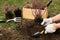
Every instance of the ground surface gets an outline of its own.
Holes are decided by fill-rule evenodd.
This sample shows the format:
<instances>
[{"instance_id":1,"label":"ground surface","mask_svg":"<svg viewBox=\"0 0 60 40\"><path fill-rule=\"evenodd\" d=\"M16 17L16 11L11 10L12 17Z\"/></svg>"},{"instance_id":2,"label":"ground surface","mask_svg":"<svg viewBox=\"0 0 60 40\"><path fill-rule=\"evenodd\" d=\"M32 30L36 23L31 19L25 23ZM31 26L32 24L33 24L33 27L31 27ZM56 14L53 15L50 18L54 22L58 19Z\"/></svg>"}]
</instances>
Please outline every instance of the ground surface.
<instances>
[{"instance_id":1,"label":"ground surface","mask_svg":"<svg viewBox=\"0 0 60 40\"><path fill-rule=\"evenodd\" d=\"M36 24L33 27L34 22L27 22L27 21L23 21L23 22L21 26L21 23L14 23L14 22L10 22L10 23L0 23L0 40L60 40L60 30L55 33L52 34L44 34L39 37L39 38L33 38L31 36L34 33L38 31L41 31L42 30L42 26L39 26ZM6 4L12 5L11 6L13 6L13 8L19 7L18 6L23 6L26 1L26 0L0 0L0 19L5 19L5 11L4 11L4 8ZM59 2L60 0L53 0L52 4L49 6L48 11L49 12L49 16L53 16L60 13L60 2ZM41 2L45 3L48 2L48 0L42 0ZM23 25L23 26L22 25ZM31 26L32 25L32 26Z\"/></svg>"},{"instance_id":2,"label":"ground surface","mask_svg":"<svg viewBox=\"0 0 60 40\"><path fill-rule=\"evenodd\" d=\"M1 28L0 31L0 40L60 40L60 30L59 30L56 32L52 34L43 34L39 36L41 37L35 38L31 37L33 33L38 32L36 31L40 31L44 28L42 26L38 26L38 24L34 24L33 22L31 21L23 21L21 26L21 23L16 23L20 26L17 26L17 29L14 30L9 28L5 29L4 29L0 27ZM33 23L34 25L33 27Z\"/></svg>"}]
</instances>

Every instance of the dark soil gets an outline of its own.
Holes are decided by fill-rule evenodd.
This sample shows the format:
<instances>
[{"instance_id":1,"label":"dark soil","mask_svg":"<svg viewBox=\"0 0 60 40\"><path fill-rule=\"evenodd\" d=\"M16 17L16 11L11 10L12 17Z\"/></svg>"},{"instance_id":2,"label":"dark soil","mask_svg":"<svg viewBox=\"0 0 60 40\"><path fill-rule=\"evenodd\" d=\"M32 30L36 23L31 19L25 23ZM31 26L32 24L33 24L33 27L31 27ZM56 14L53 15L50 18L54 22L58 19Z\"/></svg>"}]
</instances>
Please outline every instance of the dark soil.
<instances>
[{"instance_id":1,"label":"dark soil","mask_svg":"<svg viewBox=\"0 0 60 40\"><path fill-rule=\"evenodd\" d=\"M38 31L44 30L43 29L44 27L39 25L39 24L33 22L35 21L24 20L23 19L22 23L17 23L19 26L18 25L16 30L10 29L4 29L0 27L0 34L4 34L2 35L0 35L0 40L60 40L60 30L57 31L57 32L50 34L43 34L39 36L41 37L35 38L31 37L32 34Z\"/></svg>"}]
</instances>

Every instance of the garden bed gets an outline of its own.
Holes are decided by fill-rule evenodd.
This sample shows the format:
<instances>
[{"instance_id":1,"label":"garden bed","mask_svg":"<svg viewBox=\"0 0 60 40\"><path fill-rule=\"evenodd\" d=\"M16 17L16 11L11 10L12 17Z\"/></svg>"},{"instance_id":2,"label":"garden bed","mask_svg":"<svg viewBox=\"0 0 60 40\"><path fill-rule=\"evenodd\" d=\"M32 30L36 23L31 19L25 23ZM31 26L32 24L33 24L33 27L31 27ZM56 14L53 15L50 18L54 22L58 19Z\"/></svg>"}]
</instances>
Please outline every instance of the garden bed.
<instances>
[{"instance_id":1,"label":"garden bed","mask_svg":"<svg viewBox=\"0 0 60 40\"><path fill-rule=\"evenodd\" d=\"M22 26L21 23L16 23L20 26L17 26L17 29L13 30L14 29L9 30L8 28L8 30L1 28L0 29L0 34L4 34L2 35L0 35L0 40L60 40L60 30L57 31L57 32L50 34L43 34L39 36L41 37L35 38L31 37L32 34L38 31L41 31L43 28L44 27L35 23L34 23L33 19L32 21L28 20L27 21L25 20L23 21L22 22Z\"/></svg>"}]
</instances>

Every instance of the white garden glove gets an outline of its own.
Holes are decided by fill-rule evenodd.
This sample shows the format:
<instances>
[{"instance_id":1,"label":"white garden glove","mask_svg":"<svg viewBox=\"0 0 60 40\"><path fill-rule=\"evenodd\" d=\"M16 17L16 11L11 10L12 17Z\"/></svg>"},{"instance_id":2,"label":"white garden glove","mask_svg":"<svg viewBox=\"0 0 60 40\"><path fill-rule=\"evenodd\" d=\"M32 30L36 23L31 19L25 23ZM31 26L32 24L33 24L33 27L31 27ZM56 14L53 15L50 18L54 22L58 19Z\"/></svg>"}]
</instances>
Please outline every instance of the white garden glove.
<instances>
[{"instance_id":1,"label":"white garden glove","mask_svg":"<svg viewBox=\"0 0 60 40\"><path fill-rule=\"evenodd\" d=\"M50 18L46 18L42 20L44 21L40 24L46 26L51 23L52 23L52 19Z\"/></svg>"},{"instance_id":2,"label":"white garden glove","mask_svg":"<svg viewBox=\"0 0 60 40\"><path fill-rule=\"evenodd\" d=\"M52 33L56 31L56 26L55 28L54 24L50 24L46 26L45 29L45 34L50 33Z\"/></svg>"}]
</instances>

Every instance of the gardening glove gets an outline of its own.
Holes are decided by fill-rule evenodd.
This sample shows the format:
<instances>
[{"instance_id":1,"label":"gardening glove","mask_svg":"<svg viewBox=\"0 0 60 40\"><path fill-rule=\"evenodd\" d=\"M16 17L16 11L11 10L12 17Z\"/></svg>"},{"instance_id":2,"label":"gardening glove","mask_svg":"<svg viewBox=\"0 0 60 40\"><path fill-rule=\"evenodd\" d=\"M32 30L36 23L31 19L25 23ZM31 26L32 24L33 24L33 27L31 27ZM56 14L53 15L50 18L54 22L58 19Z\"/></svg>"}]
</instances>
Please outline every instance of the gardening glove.
<instances>
[{"instance_id":1,"label":"gardening glove","mask_svg":"<svg viewBox=\"0 0 60 40\"><path fill-rule=\"evenodd\" d=\"M51 23L52 23L52 19L50 18L46 18L42 20L44 21L40 24L46 26Z\"/></svg>"},{"instance_id":2,"label":"gardening glove","mask_svg":"<svg viewBox=\"0 0 60 40\"><path fill-rule=\"evenodd\" d=\"M55 32L57 28L53 25L55 24L50 24L46 26L45 29L45 34L50 33L54 33Z\"/></svg>"}]
</instances>

